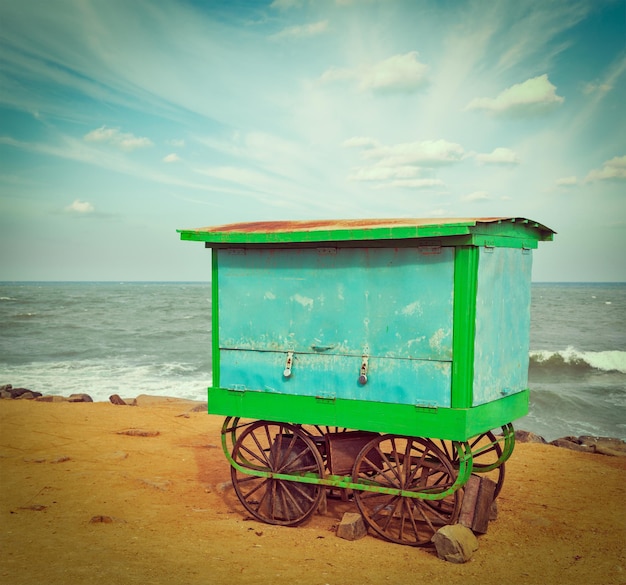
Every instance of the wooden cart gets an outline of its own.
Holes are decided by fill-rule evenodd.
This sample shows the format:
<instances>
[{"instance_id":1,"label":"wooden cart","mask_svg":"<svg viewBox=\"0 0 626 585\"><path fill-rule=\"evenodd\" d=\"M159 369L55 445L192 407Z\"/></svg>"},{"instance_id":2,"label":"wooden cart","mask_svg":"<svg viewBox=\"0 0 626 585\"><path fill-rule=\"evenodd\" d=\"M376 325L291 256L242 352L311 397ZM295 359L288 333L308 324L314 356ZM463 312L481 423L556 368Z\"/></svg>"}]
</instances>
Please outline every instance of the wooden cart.
<instances>
[{"instance_id":1,"label":"wooden cart","mask_svg":"<svg viewBox=\"0 0 626 585\"><path fill-rule=\"evenodd\" d=\"M208 412L227 416L222 429L223 448L231 467L233 486L243 506L257 519L274 524L297 525L311 516L328 490L349 490L370 527L386 540L409 545L427 545L437 528L457 521L464 486L472 473L490 473L500 491L504 477L504 464L515 447L512 421L527 414L530 307L531 250L554 237L552 229L523 218L469 218L264 222L235 224L179 231L183 240L204 242L212 251L212 340L213 382L208 391Z\"/></svg>"}]
</instances>

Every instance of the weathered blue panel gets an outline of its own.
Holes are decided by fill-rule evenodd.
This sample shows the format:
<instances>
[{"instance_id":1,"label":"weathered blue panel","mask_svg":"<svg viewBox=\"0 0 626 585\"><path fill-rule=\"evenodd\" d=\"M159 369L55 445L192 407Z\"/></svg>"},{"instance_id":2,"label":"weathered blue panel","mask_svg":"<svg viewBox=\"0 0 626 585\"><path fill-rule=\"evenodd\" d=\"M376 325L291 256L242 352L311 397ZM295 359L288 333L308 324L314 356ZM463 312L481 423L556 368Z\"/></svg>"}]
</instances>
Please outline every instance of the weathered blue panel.
<instances>
[{"instance_id":1,"label":"weathered blue panel","mask_svg":"<svg viewBox=\"0 0 626 585\"><path fill-rule=\"evenodd\" d=\"M220 252L220 385L225 388L233 387L300 395L315 395L332 392L336 397L407 404L450 406L454 269L454 248L415 248L250 249ZM369 356L367 385L358 385L362 355ZM293 375L287 378L282 376L289 351L294 352Z\"/></svg>"},{"instance_id":2,"label":"weathered blue panel","mask_svg":"<svg viewBox=\"0 0 626 585\"><path fill-rule=\"evenodd\" d=\"M530 251L510 248L481 248L479 254L478 279L476 306L476 323L473 402L474 406L486 403L527 388L529 356L530 304L530 290L532 257Z\"/></svg>"},{"instance_id":3,"label":"weathered blue panel","mask_svg":"<svg viewBox=\"0 0 626 585\"><path fill-rule=\"evenodd\" d=\"M368 380L364 385L358 382L362 358L356 356L334 355L294 354L291 375L287 378L283 374L287 357L286 353L231 350L221 350L221 387L239 390L252 390L293 395L314 396L326 399L337 398L436 407L450 407L451 363L434 361L385 358L370 358L368 366Z\"/></svg>"},{"instance_id":4,"label":"weathered blue panel","mask_svg":"<svg viewBox=\"0 0 626 585\"><path fill-rule=\"evenodd\" d=\"M280 250L250 249L235 253L221 252L220 257L220 347L227 348L362 355L452 360L452 326L454 257L453 248L439 248L437 254L415 248L366 248Z\"/></svg>"}]
</instances>

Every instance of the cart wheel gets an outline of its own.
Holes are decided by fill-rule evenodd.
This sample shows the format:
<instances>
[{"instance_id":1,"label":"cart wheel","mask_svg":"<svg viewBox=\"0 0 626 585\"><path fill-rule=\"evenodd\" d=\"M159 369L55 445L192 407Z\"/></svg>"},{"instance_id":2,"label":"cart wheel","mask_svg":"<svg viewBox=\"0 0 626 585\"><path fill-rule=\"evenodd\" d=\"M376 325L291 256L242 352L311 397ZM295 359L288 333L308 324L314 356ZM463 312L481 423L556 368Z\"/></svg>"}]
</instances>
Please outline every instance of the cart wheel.
<instances>
[{"instance_id":1,"label":"cart wheel","mask_svg":"<svg viewBox=\"0 0 626 585\"><path fill-rule=\"evenodd\" d=\"M231 453L237 440L245 428L255 423L255 420L246 419L242 419L239 417L227 417L223 423L221 432L223 449L227 453Z\"/></svg>"},{"instance_id":2,"label":"cart wheel","mask_svg":"<svg viewBox=\"0 0 626 585\"><path fill-rule=\"evenodd\" d=\"M288 424L263 421L257 421L246 427L237 440L232 453L232 459L236 466L231 466L231 475L233 486L241 503L256 518L266 523L290 526L301 523L313 514L317 508L323 495L324 487L314 482L323 476L323 464L321 456L312 440L297 427ZM293 477L293 480L273 478L274 473ZM301 481L306 477L309 482Z\"/></svg>"},{"instance_id":3,"label":"cart wheel","mask_svg":"<svg viewBox=\"0 0 626 585\"><path fill-rule=\"evenodd\" d=\"M476 436L468 440L467 444L472 454L472 472L484 475L496 483L496 487L494 494L494 499L500 494L505 476L505 462L511 455L514 444L514 430L512 424L502 426L502 435L496 435L491 431ZM435 444L450 458L454 467L458 468L458 452L450 441L434 440Z\"/></svg>"},{"instance_id":4,"label":"cart wheel","mask_svg":"<svg viewBox=\"0 0 626 585\"><path fill-rule=\"evenodd\" d=\"M396 543L421 547L431 542L431 538L439 528L456 521L460 510L460 497L456 484L457 474L448 458L430 439L385 435L372 440L358 455L353 468L353 482L367 484L378 491L355 491L355 500L366 522L383 538ZM423 495L414 497L381 493L385 488L400 489Z\"/></svg>"}]
</instances>

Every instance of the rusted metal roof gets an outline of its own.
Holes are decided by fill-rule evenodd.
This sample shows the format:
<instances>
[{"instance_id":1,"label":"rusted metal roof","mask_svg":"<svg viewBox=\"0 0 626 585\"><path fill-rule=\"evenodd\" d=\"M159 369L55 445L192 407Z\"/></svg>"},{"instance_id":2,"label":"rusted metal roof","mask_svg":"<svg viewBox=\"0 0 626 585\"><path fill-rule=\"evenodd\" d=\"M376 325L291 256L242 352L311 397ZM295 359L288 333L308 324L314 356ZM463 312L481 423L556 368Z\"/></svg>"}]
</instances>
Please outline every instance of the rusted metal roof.
<instances>
[{"instance_id":1,"label":"rusted metal roof","mask_svg":"<svg viewBox=\"0 0 626 585\"><path fill-rule=\"evenodd\" d=\"M410 239L468 235L479 233L489 233L503 237L520 237L524 234L535 241L552 240L553 230L532 220L514 217L490 217L486 218L414 218L307 220L245 222L189 229L178 230L183 240L200 241L216 244L238 243L243 244L273 244L282 243L381 240Z\"/></svg>"}]
</instances>

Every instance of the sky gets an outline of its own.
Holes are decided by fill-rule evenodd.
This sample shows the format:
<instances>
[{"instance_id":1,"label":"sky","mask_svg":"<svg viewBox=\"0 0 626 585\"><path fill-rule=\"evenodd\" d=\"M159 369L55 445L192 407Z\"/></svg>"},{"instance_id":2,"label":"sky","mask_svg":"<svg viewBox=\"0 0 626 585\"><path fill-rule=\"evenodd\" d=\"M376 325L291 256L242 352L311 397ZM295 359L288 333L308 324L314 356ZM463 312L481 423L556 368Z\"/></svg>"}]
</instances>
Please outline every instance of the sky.
<instances>
[{"instance_id":1,"label":"sky","mask_svg":"<svg viewBox=\"0 0 626 585\"><path fill-rule=\"evenodd\" d=\"M261 220L422 217L525 217L556 230L555 242L542 243L534 253L533 281L626 281L626 0L132 0L0 0L0 280L209 281L211 255L200 243L180 242L176 229Z\"/></svg>"}]
</instances>

